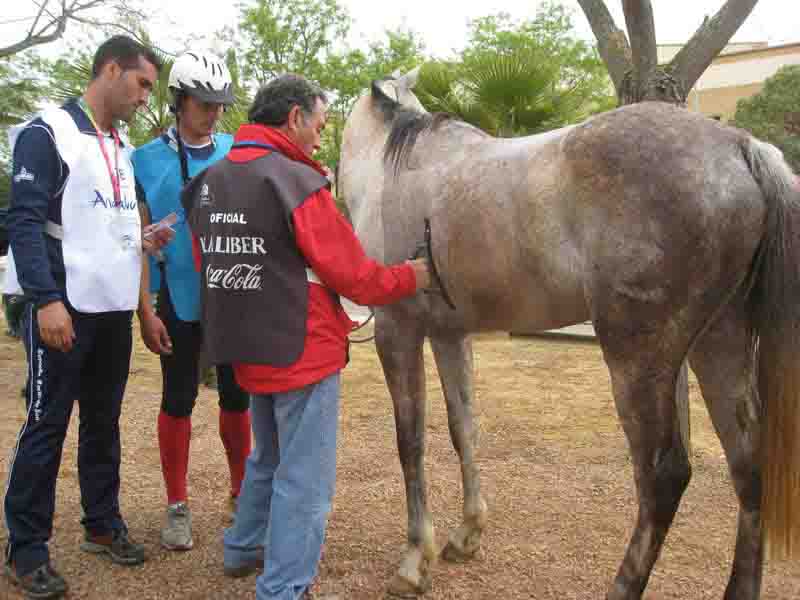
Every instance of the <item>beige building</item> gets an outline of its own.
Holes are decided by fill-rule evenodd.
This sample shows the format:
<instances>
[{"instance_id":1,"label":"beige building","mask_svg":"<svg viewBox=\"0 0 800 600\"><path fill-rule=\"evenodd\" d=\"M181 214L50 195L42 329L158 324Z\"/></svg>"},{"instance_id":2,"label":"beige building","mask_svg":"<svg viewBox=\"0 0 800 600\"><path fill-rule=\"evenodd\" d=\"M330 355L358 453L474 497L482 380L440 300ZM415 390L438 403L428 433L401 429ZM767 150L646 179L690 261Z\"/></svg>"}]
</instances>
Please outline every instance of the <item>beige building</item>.
<instances>
[{"instance_id":1,"label":"beige building","mask_svg":"<svg viewBox=\"0 0 800 600\"><path fill-rule=\"evenodd\" d=\"M764 81L775 74L780 68L789 65L800 65L800 42L769 47L766 42L729 44L714 60L695 85L687 100L688 107L707 116L727 121L733 117L738 100L754 95L762 89ZM680 45L669 44L658 47L659 61L662 65L671 60L680 49Z\"/></svg>"}]
</instances>

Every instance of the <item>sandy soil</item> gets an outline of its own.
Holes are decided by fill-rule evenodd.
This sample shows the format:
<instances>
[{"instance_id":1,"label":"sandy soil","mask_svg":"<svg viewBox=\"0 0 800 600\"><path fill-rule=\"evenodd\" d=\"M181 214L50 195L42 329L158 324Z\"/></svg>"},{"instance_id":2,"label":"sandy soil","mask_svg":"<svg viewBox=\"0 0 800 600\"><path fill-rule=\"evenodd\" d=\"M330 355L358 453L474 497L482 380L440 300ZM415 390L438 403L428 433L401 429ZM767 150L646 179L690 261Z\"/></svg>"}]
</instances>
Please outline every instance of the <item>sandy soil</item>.
<instances>
[{"instance_id":1,"label":"sandy soil","mask_svg":"<svg viewBox=\"0 0 800 600\"><path fill-rule=\"evenodd\" d=\"M493 335L476 338L477 406L481 435L479 459L491 515L481 552L470 564L438 564L428 599L602 599L621 559L635 516L634 492L626 444L614 412L607 371L596 343ZM216 399L213 390L203 389L194 415L190 486L196 549L182 554L166 552L157 545L165 503L155 430L160 394L158 363L137 340L123 416L123 509L133 536L147 545L148 563L129 570L77 551L81 536L76 460L76 407L61 467L52 550L54 561L70 584L72 599L157 599L254 598L254 578L234 581L221 576L221 533L226 521L227 469L217 431ZM389 398L372 343L355 347L344 377L337 495L321 570L321 583L349 599L380 599L402 553L405 537L405 503ZM644 598L649 600L722 598L730 569L737 509L724 459L692 379L693 478ZM429 497L440 543L460 520L460 472L450 444L443 401L430 354L426 349L429 374L428 467ZM24 415L20 389L24 382L24 357L20 343L0 334L0 476L5 480L12 448ZM787 599L800 598L800 566L792 564L767 564L762 598ZM16 600L22 597L0 578L0 599Z\"/></svg>"}]
</instances>

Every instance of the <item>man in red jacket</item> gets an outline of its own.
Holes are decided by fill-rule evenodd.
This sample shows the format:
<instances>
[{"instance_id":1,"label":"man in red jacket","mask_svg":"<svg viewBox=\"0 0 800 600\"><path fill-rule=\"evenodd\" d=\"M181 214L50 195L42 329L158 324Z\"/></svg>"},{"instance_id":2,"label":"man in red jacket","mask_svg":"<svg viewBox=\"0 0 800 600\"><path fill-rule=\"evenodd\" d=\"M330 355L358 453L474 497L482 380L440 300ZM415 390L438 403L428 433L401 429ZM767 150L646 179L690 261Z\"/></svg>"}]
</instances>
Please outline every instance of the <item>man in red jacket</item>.
<instances>
[{"instance_id":1,"label":"man in red jacket","mask_svg":"<svg viewBox=\"0 0 800 600\"><path fill-rule=\"evenodd\" d=\"M257 580L257 600L296 600L304 596L316 574L335 485L339 374L347 359L347 335L353 325L338 301L338 294L364 305L379 305L398 301L429 285L430 277L425 259L386 267L367 257L348 222L337 210L322 166L312 159L326 121L326 97L323 91L300 76L284 75L261 88L228 156L195 178L183 194L183 201L195 239L202 273L203 315L208 356L215 363L232 363L238 384L251 394L251 417L256 446L248 460L234 525L225 532L225 572L233 577L249 574L264 560L264 572Z\"/></svg>"}]
</instances>

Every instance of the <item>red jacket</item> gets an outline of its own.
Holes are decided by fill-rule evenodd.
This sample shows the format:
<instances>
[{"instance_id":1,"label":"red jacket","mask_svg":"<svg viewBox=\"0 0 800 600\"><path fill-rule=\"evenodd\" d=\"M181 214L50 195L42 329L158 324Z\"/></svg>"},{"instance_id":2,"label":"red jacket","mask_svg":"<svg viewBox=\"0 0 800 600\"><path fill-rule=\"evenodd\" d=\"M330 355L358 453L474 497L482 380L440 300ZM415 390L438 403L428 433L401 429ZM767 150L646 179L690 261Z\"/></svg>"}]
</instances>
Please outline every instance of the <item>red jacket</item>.
<instances>
[{"instance_id":1,"label":"red jacket","mask_svg":"<svg viewBox=\"0 0 800 600\"><path fill-rule=\"evenodd\" d=\"M309 282L308 316L305 346L299 359L289 367L279 368L264 364L234 363L233 367L238 384L248 392L262 394L294 390L317 382L343 368L347 358L347 336L354 325L329 290L363 305L388 304L413 294L417 286L413 268L407 264L385 266L367 257L351 226L338 210L329 191L322 189L306 198L292 213L295 239L299 249L314 272L325 286ZM291 159L304 163L325 175L322 166L308 157L283 133L275 129L258 125L243 125L234 137L236 142L252 141L269 144ZM261 148L232 148L226 159L236 162L245 162L263 156L271 151ZM195 257L199 268L199 249L195 238ZM269 343L269 332L265 332L264 343Z\"/></svg>"}]
</instances>

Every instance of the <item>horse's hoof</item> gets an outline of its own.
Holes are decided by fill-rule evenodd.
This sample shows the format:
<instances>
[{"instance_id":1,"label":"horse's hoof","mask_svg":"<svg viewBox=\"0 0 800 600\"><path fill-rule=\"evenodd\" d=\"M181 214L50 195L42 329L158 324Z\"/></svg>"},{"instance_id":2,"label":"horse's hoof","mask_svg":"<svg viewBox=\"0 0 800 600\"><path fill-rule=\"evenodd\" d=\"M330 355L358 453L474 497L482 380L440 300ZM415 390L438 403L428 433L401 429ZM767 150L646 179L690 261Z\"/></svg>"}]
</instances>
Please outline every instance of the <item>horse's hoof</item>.
<instances>
[{"instance_id":1,"label":"horse's hoof","mask_svg":"<svg viewBox=\"0 0 800 600\"><path fill-rule=\"evenodd\" d=\"M473 550L468 552L460 549L451 542L448 542L440 554L442 560L453 563L462 563L467 562L473 559L477 553L479 547L477 547Z\"/></svg>"},{"instance_id":2,"label":"horse's hoof","mask_svg":"<svg viewBox=\"0 0 800 600\"><path fill-rule=\"evenodd\" d=\"M385 598L390 599L415 599L429 591L431 584L431 578L430 574L425 574L421 575L418 583L416 584L396 573L388 587Z\"/></svg>"}]
</instances>

